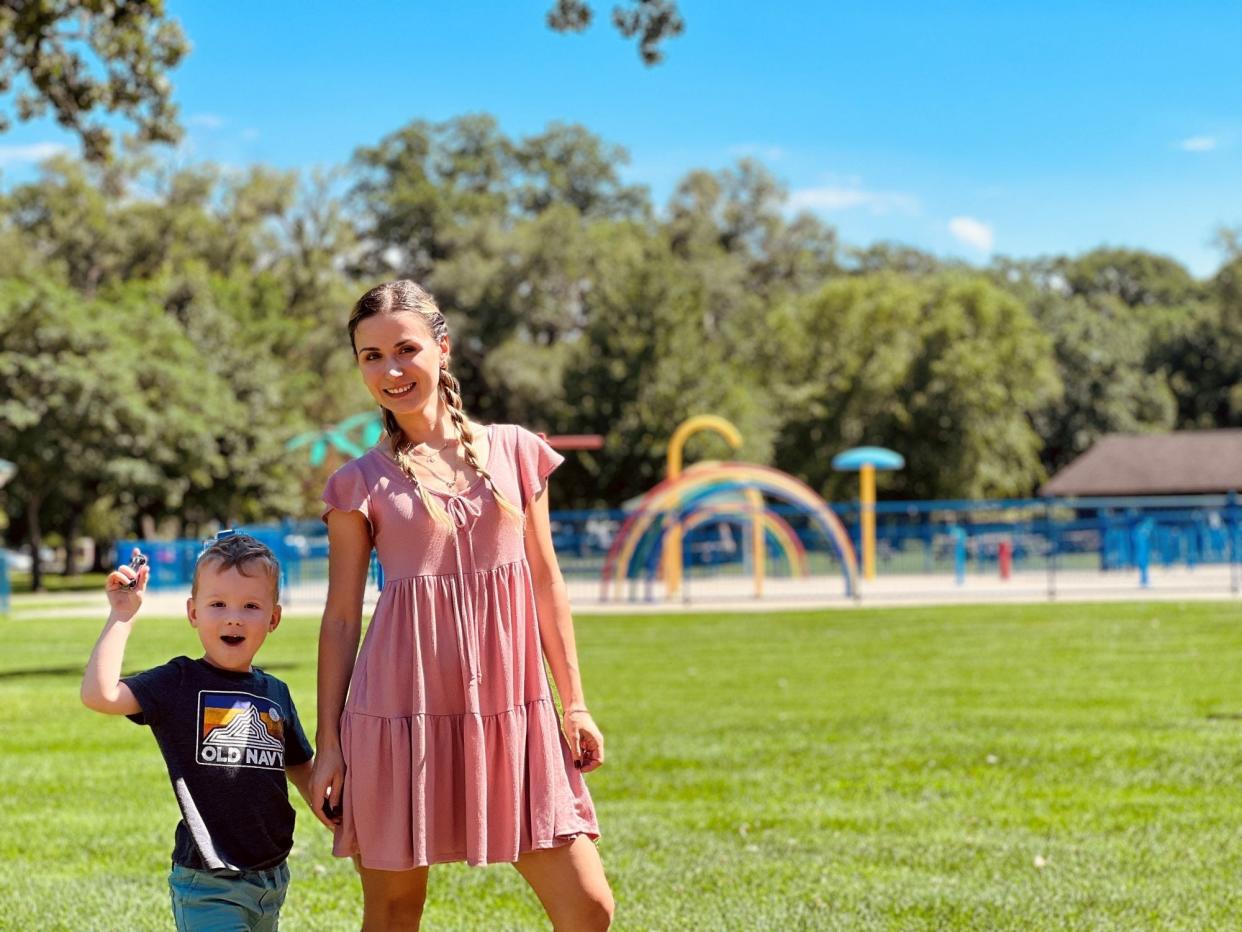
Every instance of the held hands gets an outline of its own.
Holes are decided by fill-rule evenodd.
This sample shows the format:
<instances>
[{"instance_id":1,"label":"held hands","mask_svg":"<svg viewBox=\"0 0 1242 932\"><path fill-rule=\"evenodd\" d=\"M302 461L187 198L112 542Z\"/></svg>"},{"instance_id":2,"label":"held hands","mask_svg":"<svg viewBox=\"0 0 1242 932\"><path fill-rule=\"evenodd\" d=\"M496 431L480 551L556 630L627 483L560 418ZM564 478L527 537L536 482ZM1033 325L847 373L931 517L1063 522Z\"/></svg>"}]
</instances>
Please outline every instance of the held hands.
<instances>
[{"instance_id":1,"label":"held hands","mask_svg":"<svg viewBox=\"0 0 1242 932\"><path fill-rule=\"evenodd\" d=\"M311 807L315 815L327 828L333 829L342 823L342 795L344 782L345 768L343 757L339 749L325 749L319 748L315 756L311 785L311 799L317 802Z\"/></svg>"},{"instance_id":2,"label":"held hands","mask_svg":"<svg viewBox=\"0 0 1242 932\"><path fill-rule=\"evenodd\" d=\"M601 767L605 761L603 736L587 709L581 708L570 708L563 713L562 726L576 766L585 774Z\"/></svg>"},{"instance_id":3,"label":"held hands","mask_svg":"<svg viewBox=\"0 0 1242 932\"><path fill-rule=\"evenodd\" d=\"M105 588L112 611L112 617L120 621L130 621L141 607L150 571L145 563L136 569L131 565L120 566L107 577ZM138 548L134 548L132 557L136 559L141 553Z\"/></svg>"}]
</instances>

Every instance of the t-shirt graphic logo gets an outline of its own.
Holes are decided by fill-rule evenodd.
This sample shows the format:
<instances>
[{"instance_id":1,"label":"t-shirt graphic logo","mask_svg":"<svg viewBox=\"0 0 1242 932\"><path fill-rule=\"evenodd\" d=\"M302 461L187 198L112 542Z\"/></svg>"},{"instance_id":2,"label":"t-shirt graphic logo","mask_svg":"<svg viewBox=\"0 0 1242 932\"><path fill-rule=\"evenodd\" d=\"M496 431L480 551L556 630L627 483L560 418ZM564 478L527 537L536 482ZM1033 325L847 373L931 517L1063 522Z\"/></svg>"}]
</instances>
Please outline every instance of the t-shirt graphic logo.
<instances>
[{"instance_id":1,"label":"t-shirt graphic logo","mask_svg":"<svg viewBox=\"0 0 1242 932\"><path fill-rule=\"evenodd\" d=\"M198 763L207 765L284 770L284 716L279 706L272 700L242 692L214 692L200 691L199 699Z\"/></svg>"}]
</instances>

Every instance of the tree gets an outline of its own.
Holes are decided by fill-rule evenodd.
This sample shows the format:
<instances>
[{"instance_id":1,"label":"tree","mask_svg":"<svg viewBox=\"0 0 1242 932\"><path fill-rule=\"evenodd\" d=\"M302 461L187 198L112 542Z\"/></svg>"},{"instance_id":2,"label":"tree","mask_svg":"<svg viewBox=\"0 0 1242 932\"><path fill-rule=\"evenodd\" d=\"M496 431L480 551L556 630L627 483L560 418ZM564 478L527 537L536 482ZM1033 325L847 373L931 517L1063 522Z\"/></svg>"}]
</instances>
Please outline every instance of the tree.
<instances>
[{"instance_id":1,"label":"tree","mask_svg":"<svg viewBox=\"0 0 1242 932\"><path fill-rule=\"evenodd\" d=\"M916 277L935 275L947 268L964 268L963 264L939 259L929 253L897 243L880 241L867 246L851 248L848 253L851 270L859 274L871 274L881 272L893 272Z\"/></svg>"},{"instance_id":2,"label":"tree","mask_svg":"<svg viewBox=\"0 0 1242 932\"><path fill-rule=\"evenodd\" d=\"M679 13L676 0L630 0L631 9L615 6L611 17L614 25L626 38L638 37L640 54L645 64L652 65L661 61L664 55L658 47L663 40L680 35L684 29L684 22ZM589 26L593 17L592 7L583 0L557 0L547 16L548 25L554 30L562 32L581 32Z\"/></svg>"},{"instance_id":3,"label":"tree","mask_svg":"<svg viewBox=\"0 0 1242 932\"><path fill-rule=\"evenodd\" d=\"M146 159L118 159L105 165L89 165L63 157L47 165L39 178L13 191L0 238L14 245L11 279L70 286L75 303L116 319L127 345L143 346L146 334L160 333L186 353L180 363L214 386L211 395L180 406L173 398L153 403L170 421L191 423L200 443L153 448L153 472L125 465L125 481L94 487L90 501L114 503L92 526L110 528L139 516L154 522L168 517L188 528L207 521L253 520L302 510L303 503L284 441L308 425L332 422L356 411L366 395L356 386L343 325L355 289L340 271L341 258L355 246L340 200L329 193L330 178L315 178L303 187L296 175L260 167L229 173L208 164L169 171ZM76 491L71 506L59 511L51 498L42 520L79 520L85 510ZM134 316L133 306L159 317L159 327ZM165 361L169 353L152 343L152 356Z\"/></svg>"},{"instance_id":4,"label":"tree","mask_svg":"<svg viewBox=\"0 0 1242 932\"><path fill-rule=\"evenodd\" d=\"M1147 371L1150 343L1148 331L1128 318L1124 305L1114 299L1088 301L1076 295L1067 300L1055 299L1041 304L1037 312L1041 328L1052 340L1058 372L1064 388L1063 393L1032 413L1034 422L1044 442L1042 458L1048 472L1053 473L1084 452L1104 434L1115 432L1132 433L1173 429L1178 408L1165 371Z\"/></svg>"},{"instance_id":5,"label":"tree","mask_svg":"<svg viewBox=\"0 0 1242 932\"><path fill-rule=\"evenodd\" d=\"M1067 293L1085 296L1105 295L1118 300L1131 308L1158 307L1175 307L1203 296L1204 290L1184 266L1170 258L1142 250L1110 248L1100 248L1076 257L1061 259L1052 264L1052 270L1061 280Z\"/></svg>"},{"instance_id":6,"label":"tree","mask_svg":"<svg viewBox=\"0 0 1242 932\"><path fill-rule=\"evenodd\" d=\"M1106 433L1169 430L1176 424L1177 402L1170 385L1168 368L1158 356L1162 323L1178 320L1185 309L1153 308L1152 300L1184 299L1183 285L1198 290L1190 278L1164 262L1150 263L1146 255L1119 251L1097 251L1075 259L1061 257L1024 262L1007 260L997 264L995 281L1025 304L1052 343L1057 369L1064 391L1030 413L1044 443L1041 458L1048 473L1056 472ZM1162 286L1150 270L1156 269L1173 280L1174 287Z\"/></svg>"},{"instance_id":7,"label":"tree","mask_svg":"<svg viewBox=\"0 0 1242 932\"><path fill-rule=\"evenodd\" d=\"M928 279L910 279L889 273L837 279L813 296L789 303L772 321L776 352L765 386L784 415L776 444L776 462L829 495L853 496L849 479L831 471L831 455L851 446L869 444L891 447L906 456L907 468L884 479L892 495L904 498L974 497L1027 494L1042 475L1038 455L1040 442L1026 415L1059 389L1048 344L1023 306L978 275L951 273Z\"/></svg>"},{"instance_id":8,"label":"tree","mask_svg":"<svg viewBox=\"0 0 1242 932\"><path fill-rule=\"evenodd\" d=\"M1179 321L1177 327L1170 326L1156 345L1156 351L1169 372L1169 380L1178 402L1178 425L1187 428L1209 428L1242 427L1242 255L1234 254L1228 258L1209 283L1211 299L1197 308L1196 312Z\"/></svg>"},{"instance_id":9,"label":"tree","mask_svg":"<svg viewBox=\"0 0 1242 932\"><path fill-rule=\"evenodd\" d=\"M699 271L676 258L664 233L634 224L611 224L596 227L589 289L583 296L584 325L564 369L565 420L558 425L568 430L604 434L606 456L580 455L562 483L579 506L613 504L642 493L663 476L668 439L679 423L692 414L710 412L726 417L738 427L746 441L740 456L762 462L770 460L772 439L779 425L771 401L744 362L731 355L731 345L714 332L707 306L710 297ZM686 455L725 458L731 452L717 439L696 437Z\"/></svg>"},{"instance_id":10,"label":"tree","mask_svg":"<svg viewBox=\"0 0 1242 932\"><path fill-rule=\"evenodd\" d=\"M508 178L511 144L500 132L494 117L475 114L435 125L419 119L383 138L376 146L359 148L352 159L356 180L351 195L360 215L359 235L364 248L357 270L366 275L383 275L425 280L436 263L451 256L457 232L476 223L503 223L511 197Z\"/></svg>"},{"instance_id":11,"label":"tree","mask_svg":"<svg viewBox=\"0 0 1242 932\"><path fill-rule=\"evenodd\" d=\"M131 294L108 301L87 302L69 289L50 283L0 282L0 449L19 471L3 492L33 549L35 589L42 583L38 552L50 520L58 517L68 540L75 536L79 521L93 503L107 496L132 510L175 510L194 483L207 484L225 469L212 442L212 426L224 420L221 409L229 403L228 389L202 370L197 353L160 307Z\"/></svg>"},{"instance_id":12,"label":"tree","mask_svg":"<svg viewBox=\"0 0 1242 932\"><path fill-rule=\"evenodd\" d=\"M583 126L554 122L542 133L523 139L510 149L518 178L514 204L519 213L528 216L537 216L554 205L563 204L573 207L583 217L640 218L650 212L646 188L622 184L617 169L629 161L628 153L623 147L606 143Z\"/></svg>"},{"instance_id":13,"label":"tree","mask_svg":"<svg viewBox=\"0 0 1242 932\"><path fill-rule=\"evenodd\" d=\"M617 170L629 157L622 147L610 145L581 126L553 123L542 133L514 141L503 134L492 116L477 114L437 123L416 120L381 140L376 146L358 148L353 158L356 181L351 194L360 222L359 236L363 246L357 272L427 281L434 267L460 253L481 252L495 255L498 237L519 223L559 205L567 205L586 218L647 216L650 208L645 189L622 184Z\"/></svg>"},{"instance_id":14,"label":"tree","mask_svg":"<svg viewBox=\"0 0 1242 932\"><path fill-rule=\"evenodd\" d=\"M0 6L0 95L13 95L12 108L0 109L0 133L11 125L13 113L22 122L51 112L59 124L79 135L88 159L109 159L113 148L112 133L102 117L117 114L135 123L137 142L176 142L181 134L166 72L176 67L189 49L178 22L166 18L163 0L8 0Z\"/></svg>"}]
</instances>

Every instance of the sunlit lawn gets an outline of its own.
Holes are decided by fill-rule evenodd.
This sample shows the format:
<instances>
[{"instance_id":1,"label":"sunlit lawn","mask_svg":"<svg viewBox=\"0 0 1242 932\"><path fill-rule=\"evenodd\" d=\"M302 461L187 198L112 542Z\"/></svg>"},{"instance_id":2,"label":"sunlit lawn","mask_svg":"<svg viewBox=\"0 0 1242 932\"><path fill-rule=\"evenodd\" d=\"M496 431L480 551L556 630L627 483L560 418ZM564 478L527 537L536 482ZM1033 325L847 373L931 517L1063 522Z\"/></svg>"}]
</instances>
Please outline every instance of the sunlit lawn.
<instances>
[{"instance_id":1,"label":"sunlit lawn","mask_svg":"<svg viewBox=\"0 0 1242 932\"><path fill-rule=\"evenodd\" d=\"M1228 604L983 607L761 615L581 618L578 633L591 703L608 736L608 766L590 779L605 835L600 846L618 897L617 929L1236 928L1242 887L1242 803L1237 775L1242 734L1242 605ZM147 730L88 712L77 703L77 680L100 621L0 621L6 647L0 660L0 887L5 893L0 929L162 929L170 927L165 878L177 810L157 750ZM544 929L540 907L514 871L503 866L483 870L454 866L433 869L425 929ZM328 836L300 805L298 843L290 862L295 876L281 928L301 930L357 929L361 906L352 866L329 856ZM307 720L313 715L315 620L291 616L264 647L260 660L289 682ZM132 639L128 668L136 670L193 649L195 642L183 620L144 620Z\"/></svg>"}]
</instances>

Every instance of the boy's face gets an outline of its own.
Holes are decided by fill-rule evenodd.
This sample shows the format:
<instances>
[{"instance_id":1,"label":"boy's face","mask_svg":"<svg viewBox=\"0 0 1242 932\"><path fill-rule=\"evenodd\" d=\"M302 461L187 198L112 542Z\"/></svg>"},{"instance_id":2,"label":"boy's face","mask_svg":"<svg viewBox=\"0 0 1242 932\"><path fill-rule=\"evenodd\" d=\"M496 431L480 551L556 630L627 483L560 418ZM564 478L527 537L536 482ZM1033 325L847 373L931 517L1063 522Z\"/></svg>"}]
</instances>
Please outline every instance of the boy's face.
<instances>
[{"instance_id":1,"label":"boy's face","mask_svg":"<svg viewBox=\"0 0 1242 932\"><path fill-rule=\"evenodd\" d=\"M237 568L221 569L217 563L200 565L197 590L187 602L187 612L190 623L197 631L205 650L205 659L214 666L227 670L245 672L250 670L252 660L267 636L279 623L282 611L274 593L275 585L271 576L262 571L249 575L242 574Z\"/></svg>"}]
</instances>

